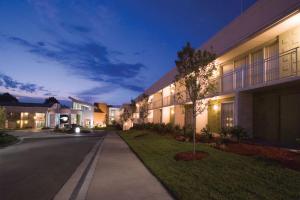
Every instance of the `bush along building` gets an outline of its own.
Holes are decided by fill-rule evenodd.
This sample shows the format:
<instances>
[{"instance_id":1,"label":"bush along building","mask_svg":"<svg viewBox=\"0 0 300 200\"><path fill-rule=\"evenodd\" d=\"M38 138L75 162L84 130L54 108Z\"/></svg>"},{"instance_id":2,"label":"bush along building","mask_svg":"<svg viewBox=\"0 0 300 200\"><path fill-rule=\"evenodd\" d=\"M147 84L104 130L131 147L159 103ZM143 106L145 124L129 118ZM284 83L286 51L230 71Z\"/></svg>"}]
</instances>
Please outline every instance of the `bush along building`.
<instances>
[{"instance_id":1,"label":"bush along building","mask_svg":"<svg viewBox=\"0 0 300 200\"><path fill-rule=\"evenodd\" d=\"M211 77L215 82L216 92L211 96L207 97L207 107L196 119L196 129L198 134L207 124L212 131L218 133L222 127L230 127L238 125L244 128L251 137L267 141L271 143L290 144L296 143L296 139L300 137L300 104L300 64L299 60L300 50L300 0L259 0L199 48L203 50L213 51L217 56L214 62L217 68ZM174 81L177 73L176 66L145 91L148 112L145 120L141 120L141 113L140 109L146 99L139 96L136 100L136 113L134 113L134 123L148 122L153 123L171 123L181 127L189 125L192 119L191 111L188 105L190 101L187 95L182 95L184 100L178 101L177 94L186 92Z\"/></svg>"}]
</instances>

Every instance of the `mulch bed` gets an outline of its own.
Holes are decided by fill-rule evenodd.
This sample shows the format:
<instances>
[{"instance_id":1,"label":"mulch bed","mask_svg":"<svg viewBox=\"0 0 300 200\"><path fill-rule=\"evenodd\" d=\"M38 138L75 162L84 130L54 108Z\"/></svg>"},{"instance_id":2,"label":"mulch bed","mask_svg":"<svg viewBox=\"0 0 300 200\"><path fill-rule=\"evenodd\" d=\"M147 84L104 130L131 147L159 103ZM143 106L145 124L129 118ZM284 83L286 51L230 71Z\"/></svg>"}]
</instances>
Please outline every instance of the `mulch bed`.
<instances>
[{"instance_id":1,"label":"mulch bed","mask_svg":"<svg viewBox=\"0 0 300 200\"><path fill-rule=\"evenodd\" d=\"M192 151L187 151L189 152L181 152L176 154L174 158L177 161L183 160L183 161L200 160L208 156L208 153L200 151L196 151L195 155Z\"/></svg>"},{"instance_id":2,"label":"mulch bed","mask_svg":"<svg viewBox=\"0 0 300 200\"><path fill-rule=\"evenodd\" d=\"M298 170L300 170L300 153L293 152L289 150L284 148L265 146L255 144L235 143L229 143L225 145L217 145L216 148L227 152L235 153L240 155L251 156L259 156L273 160L278 161L282 166L293 169Z\"/></svg>"}]
</instances>

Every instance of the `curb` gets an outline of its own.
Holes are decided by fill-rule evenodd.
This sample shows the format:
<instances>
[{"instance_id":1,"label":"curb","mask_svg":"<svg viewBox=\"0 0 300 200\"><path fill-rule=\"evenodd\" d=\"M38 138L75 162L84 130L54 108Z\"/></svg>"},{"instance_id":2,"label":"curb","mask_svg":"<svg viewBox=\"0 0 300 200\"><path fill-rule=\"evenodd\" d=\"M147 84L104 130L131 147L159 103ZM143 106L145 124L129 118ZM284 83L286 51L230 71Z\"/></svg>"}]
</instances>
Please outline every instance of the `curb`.
<instances>
[{"instance_id":1,"label":"curb","mask_svg":"<svg viewBox=\"0 0 300 200\"><path fill-rule=\"evenodd\" d=\"M91 172L93 166L98 164L94 162L97 161L97 156L101 152L103 143L105 136L100 140L99 140L85 157L77 168L74 172L55 195L53 199L56 200L70 200L85 199L87 192L88 187L91 180L87 178L92 178L93 174L94 171Z\"/></svg>"}]
</instances>

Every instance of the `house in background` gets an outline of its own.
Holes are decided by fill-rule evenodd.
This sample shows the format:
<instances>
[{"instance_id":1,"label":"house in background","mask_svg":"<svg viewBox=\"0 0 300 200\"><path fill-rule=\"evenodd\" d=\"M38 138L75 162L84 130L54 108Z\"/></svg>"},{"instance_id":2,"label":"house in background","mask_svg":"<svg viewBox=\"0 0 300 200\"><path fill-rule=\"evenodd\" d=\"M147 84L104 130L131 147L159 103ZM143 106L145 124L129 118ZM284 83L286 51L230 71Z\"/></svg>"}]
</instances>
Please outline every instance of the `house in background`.
<instances>
[{"instance_id":1,"label":"house in background","mask_svg":"<svg viewBox=\"0 0 300 200\"><path fill-rule=\"evenodd\" d=\"M70 114L70 118L71 124L75 124L83 126L83 127L92 128L94 127L94 105L77 99L70 97L69 98L72 102L72 106Z\"/></svg>"},{"instance_id":2,"label":"house in background","mask_svg":"<svg viewBox=\"0 0 300 200\"><path fill-rule=\"evenodd\" d=\"M288 144L296 144L296 138L300 138L300 108L299 104L300 98L300 0L259 0L209 40L200 47L200 49L213 50L217 55L216 63L218 68L213 77L217 90L214 96L207 98L208 108L196 118L197 132L207 125L215 132L219 132L222 127L230 127L237 125L244 127L252 137L273 143ZM184 103L177 101L175 94L180 92L186 97L185 89L179 86L174 82L177 71L175 67L170 71L144 92L149 96L149 113L147 121L155 123L172 123L182 127L191 124L192 120L191 110L185 105L190 103L187 97Z\"/></svg>"},{"instance_id":3,"label":"house in background","mask_svg":"<svg viewBox=\"0 0 300 200\"><path fill-rule=\"evenodd\" d=\"M109 108L107 104L105 103L94 103L94 126L97 127L106 127L107 125L108 120Z\"/></svg>"},{"instance_id":4,"label":"house in background","mask_svg":"<svg viewBox=\"0 0 300 200\"><path fill-rule=\"evenodd\" d=\"M0 106L5 108L6 116L5 128L15 129L18 128L38 128L49 127L53 128L60 124L59 120L60 116L61 104L53 104L53 105L38 103L32 103L12 102L0 102Z\"/></svg>"},{"instance_id":5,"label":"house in background","mask_svg":"<svg viewBox=\"0 0 300 200\"><path fill-rule=\"evenodd\" d=\"M109 105L108 108L108 123L109 125L113 125L115 123L120 123L120 122L121 106L115 105Z\"/></svg>"}]
</instances>

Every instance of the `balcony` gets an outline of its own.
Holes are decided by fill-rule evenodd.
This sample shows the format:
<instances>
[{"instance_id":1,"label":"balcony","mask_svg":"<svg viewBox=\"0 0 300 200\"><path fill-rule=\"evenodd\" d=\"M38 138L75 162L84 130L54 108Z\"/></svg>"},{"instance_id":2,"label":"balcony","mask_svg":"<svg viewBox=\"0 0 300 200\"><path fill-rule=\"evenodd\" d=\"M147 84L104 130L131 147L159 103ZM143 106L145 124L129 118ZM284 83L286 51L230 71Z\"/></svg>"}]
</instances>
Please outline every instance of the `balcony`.
<instances>
[{"instance_id":1,"label":"balcony","mask_svg":"<svg viewBox=\"0 0 300 200\"><path fill-rule=\"evenodd\" d=\"M158 100L153 101L151 107L150 105L151 109L155 109L160 108L162 107L163 103L162 99L158 99Z\"/></svg>"},{"instance_id":2,"label":"balcony","mask_svg":"<svg viewBox=\"0 0 300 200\"><path fill-rule=\"evenodd\" d=\"M217 87L217 93L222 94L233 92L237 90L249 89L251 88L274 84L280 81L284 81L286 79L297 77L300 75L299 63L298 54L297 56L298 47L290 50L279 55L268 58L258 62L246 65L235 70L220 77L215 80Z\"/></svg>"},{"instance_id":3,"label":"balcony","mask_svg":"<svg viewBox=\"0 0 300 200\"><path fill-rule=\"evenodd\" d=\"M268 85L275 84L280 81L284 81L290 78L300 78L300 65L297 53L298 48L294 48L279 55L268 58L258 62L246 65L212 80L216 86L217 90L214 95L219 95L229 93L240 90L248 89L256 87L260 87ZM158 100L149 103L149 109L155 109L160 108L164 106L168 106L178 104L183 104L191 101L186 91L181 91L181 98L177 98L176 95L172 95L164 97Z\"/></svg>"},{"instance_id":4,"label":"balcony","mask_svg":"<svg viewBox=\"0 0 300 200\"><path fill-rule=\"evenodd\" d=\"M163 106L167 106L174 105L175 101L175 96L173 95L168 95L170 96L163 97Z\"/></svg>"}]
</instances>

